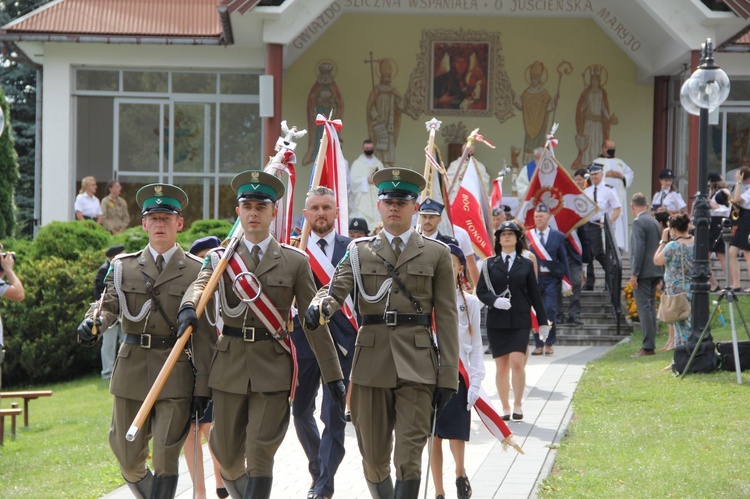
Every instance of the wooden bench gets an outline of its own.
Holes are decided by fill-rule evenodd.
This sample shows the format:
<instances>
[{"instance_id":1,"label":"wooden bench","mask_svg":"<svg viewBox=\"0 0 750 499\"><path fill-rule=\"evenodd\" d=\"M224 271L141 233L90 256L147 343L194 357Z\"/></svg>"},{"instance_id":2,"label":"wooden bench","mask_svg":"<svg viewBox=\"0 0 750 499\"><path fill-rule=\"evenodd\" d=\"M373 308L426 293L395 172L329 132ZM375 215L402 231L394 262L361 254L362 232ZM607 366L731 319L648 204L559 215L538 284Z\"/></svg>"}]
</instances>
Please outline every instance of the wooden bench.
<instances>
[{"instance_id":1,"label":"wooden bench","mask_svg":"<svg viewBox=\"0 0 750 499\"><path fill-rule=\"evenodd\" d=\"M11 416L11 434L14 438L16 434L16 417L22 413L22 408L14 407L10 409L0 409L0 445L1 447L4 443L5 416ZM18 404L13 404L16 406Z\"/></svg>"},{"instance_id":2,"label":"wooden bench","mask_svg":"<svg viewBox=\"0 0 750 499\"><path fill-rule=\"evenodd\" d=\"M29 401L41 397L45 397L52 396L53 392L50 390L46 391L24 391L4 392L0 392L0 399L9 398L24 398L24 404L23 413L24 417L24 427L29 428Z\"/></svg>"}]
</instances>

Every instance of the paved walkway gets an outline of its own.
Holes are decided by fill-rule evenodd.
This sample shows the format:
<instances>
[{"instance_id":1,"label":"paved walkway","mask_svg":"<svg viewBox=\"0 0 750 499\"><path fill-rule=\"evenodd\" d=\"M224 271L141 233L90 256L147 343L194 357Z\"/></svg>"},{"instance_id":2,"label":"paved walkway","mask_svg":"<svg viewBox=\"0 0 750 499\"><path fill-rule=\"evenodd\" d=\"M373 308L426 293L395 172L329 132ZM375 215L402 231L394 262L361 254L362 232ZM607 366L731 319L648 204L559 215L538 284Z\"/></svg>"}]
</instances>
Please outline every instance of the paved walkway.
<instances>
[{"instance_id":1,"label":"paved walkway","mask_svg":"<svg viewBox=\"0 0 750 499\"><path fill-rule=\"evenodd\" d=\"M600 357L612 347L556 346L554 356L530 356L526 370L527 386L524 398L524 421L508 423L526 455L520 455L515 450L503 451L498 441L492 437L473 411L471 441L467 444L465 466L472 486L474 499L535 497L537 486L550 472L556 453L555 449L563 436L572 415L571 398L587 363ZM304 499L310 484L305 455L297 440L291 421L289 431L276 456L273 499ZM353 427L347 425L346 456L336 476L336 497L341 499L370 498L361 470L361 463ZM447 443L444 447L444 474L447 497L455 497L454 464ZM192 484L183 458L181 458L177 499L192 499ZM494 382L495 370L494 362L488 354L485 358L487 374L483 385L497 407L500 406ZM204 444L206 483L209 498L216 498L213 467ZM124 499L133 497L124 486L104 497L108 499ZM434 498L434 488L430 477L427 497ZM423 474L426 470L427 452L423 454ZM424 481L419 497L424 497Z\"/></svg>"}]
</instances>

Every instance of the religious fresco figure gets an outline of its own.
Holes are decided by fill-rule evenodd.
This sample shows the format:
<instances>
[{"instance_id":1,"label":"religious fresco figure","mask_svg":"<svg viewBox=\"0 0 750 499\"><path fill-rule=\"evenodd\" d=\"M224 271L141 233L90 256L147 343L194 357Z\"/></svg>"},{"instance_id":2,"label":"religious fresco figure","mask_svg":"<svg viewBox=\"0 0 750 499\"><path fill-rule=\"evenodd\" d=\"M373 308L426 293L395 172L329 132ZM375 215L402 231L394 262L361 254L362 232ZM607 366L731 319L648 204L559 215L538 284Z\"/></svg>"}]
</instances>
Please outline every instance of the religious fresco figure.
<instances>
[{"instance_id":1,"label":"religious fresco figure","mask_svg":"<svg viewBox=\"0 0 750 499\"><path fill-rule=\"evenodd\" d=\"M553 98L544 86L547 80L547 70L541 61L536 61L527 68L525 76L526 81L529 85L520 96L514 96L514 106L523 113L524 133L523 163L528 163L533 157L534 149L545 146L546 137L549 127L549 121L550 113L555 110L559 99L559 86L556 94Z\"/></svg>"},{"instance_id":2,"label":"religious fresco figure","mask_svg":"<svg viewBox=\"0 0 750 499\"><path fill-rule=\"evenodd\" d=\"M307 151L302 161L302 166L312 163L317 154L318 149L323 133L323 128L316 125L316 116L322 113L327 119L330 115L333 119L342 119L344 112L344 101L341 93L335 81L336 65L332 60L321 60L317 66L317 79L311 88L308 95L307 108L308 130L316 133L308 133L308 146Z\"/></svg>"},{"instance_id":3,"label":"religious fresco figure","mask_svg":"<svg viewBox=\"0 0 750 499\"><path fill-rule=\"evenodd\" d=\"M575 140L578 150L578 154L571 168L590 165L599 154L599 149L605 141L610 139L610 126L618 124L619 120L615 114L610 112L608 97L605 87L608 79L607 69L601 64L593 64L586 68L582 75L585 87L578 101L576 112L576 135ZM587 72L589 76L589 81L586 85Z\"/></svg>"},{"instance_id":4,"label":"religious fresco figure","mask_svg":"<svg viewBox=\"0 0 750 499\"><path fill-rule=\"evenodd\" d=\"M394 75L394 63L390 58L379 59L378 70L380 74L378 83L373 87L366 104L366 112L367 126L370 140L374 143L376 157L387 167L394 167L396 159L395 150L399 134L402 108L402 98L400 92L393 86L392 81Z\"/></svg>"},{"instance_id":5,"label":"religious fresco figure","mask_svg":"<svg viewBox=\"0 0 750 499\"><path fill-rule=\"evenodd\" d=\"M484 44L470 44L453 43L449 44L436 44L435 55L439 59L439 63L435 65L433 85L433 109L470 110L484 110L488 109L487 96L487 84L486 71L488 51Z\"/></svg>"}]
</instances>

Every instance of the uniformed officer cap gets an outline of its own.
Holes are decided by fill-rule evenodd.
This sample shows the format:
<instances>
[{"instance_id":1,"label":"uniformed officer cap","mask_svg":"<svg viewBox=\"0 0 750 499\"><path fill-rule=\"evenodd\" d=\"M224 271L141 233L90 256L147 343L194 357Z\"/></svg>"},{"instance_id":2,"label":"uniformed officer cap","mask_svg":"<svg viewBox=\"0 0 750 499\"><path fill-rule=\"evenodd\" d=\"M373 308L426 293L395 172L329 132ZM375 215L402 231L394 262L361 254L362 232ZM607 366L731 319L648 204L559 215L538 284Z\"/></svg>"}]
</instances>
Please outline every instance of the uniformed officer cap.
<instances>
[{"instance_id":1,"label":"uniformed officer cap","mask_svg":"<svg viewBox=\"0 0 750 499\"><path fill-rule=\"evenodd\" d=\"M444 205L430 198L426 198L419 206L419 214L436 215L441 215L444 209Z\"/></svg>"},{"instance_id":2,"label":"uniformed officer cap","mask_svg":"<svg viewBox=\"0 0 750 499\"><path fill-rule=\"evenodd\" d=\"M491 213L493 217L498 216L502 213L503 213L503 209L499 208L495 207L497 208L493 208Z\"/></svg>"},{"instance_id":3,"label":"uniformed officer cap","mask_svg":"<svg viewBox=\"0 0 750 499\"><path fill-rule=\"evenodd\" d=\"M256 200L273 203L283 197L285 192L285 187L281 180L271 174L258 170L247 170L238 174L232 179L231 184L232 188L237 195L237 201L252 200Z\"/></svg>"},{"instance_id":4,"label":"uniformed officer cap","mask_svg":"<svg viewBox=\"0 0 750 499\"><path fill-rule=\"evenodd\" d=\"M460 247L454 244L448 244L451 254L455 255L459 260L461 264L461 265L466 266L466 258L463 252L460 248Z\"/></svg>"},{"instance_id":5,"label":"uniformed officer cap","mask_svg":"<svg viewBox=\"0 0 750 499\"><path fill-rule=\"evenodd\" d=\"M369 233L369 229L366 220L363 218L357 217L353 217L350 221L348 230L351 231L362 232L366 235L370 234Z\"/></svg>"},{"instance_id":6,"label":"uniformed officer cap","mask_svg":"<svg viewBox=\"0 0 750 499\"><path fill-rule=\"evenodd\" d=\"M663 168L665 169L662 169L659 175L659 179L672 179L674 178L674 174L672 170L667 168Z\"/></svg>"},{"instance_id":7,"label":"uniformed officer cap","mask_svg":"<svg viewBox=\"0 0 750 499\"><path fill-rule=\"evenodd\" d=\"M202 251L215 248L221 246L221 241L218 237L214 236L205 236L207 237L200 238L194 241L189 250L189 253L196 255Z\"/></svg>"},{"instance_id":8,"label":"uniformed officer cap","mask_svg":"<svg viewBox=\"0 0 750 499\"><path fill-rule=\"evenodd\" d=\"M589 172L590 174L602 172L604 167L604 159L602 158L596 158L589 167Z\"/></svg>"},{"instance_id":9,"label":"uniformed officer cap","mask_svg":"<svg viewBox=\"0 0 750 499\"><path fill-rule=\"evenodd\" d=\"M522 232L516 223L512 221L504 221L494 233L495 237L499 237L502 232L507 231L513 231L519 239L522 236Z\"/></svg>"},{"instance_id":10,"label":"uniformed officer cap","mask_svg":"<svg viewBox=\"0 0 750 499\"><path fill-rule=\"evenodd\" d=\"M542 203L538 203L536 206L535 211L538 212L546 213L550 213L549 207L546 204Z\"/></svg>"},{"instance_id":11,"label":"uniformed officer cap","mask_svg":"<svg viewBox=\"0 0 750 499\"><path fill-rule=\"evenodd\" d=\"M147 185L139 189L136 194L136 201L141 209L144 216L150 213L158 213L156 212L175 214L181 215L182 211L188 204L188 196L182 189L170 184L157 183Z\"/></svg>"},{"instance_id":12,"label":"uniformed officer cap","mask_svg":"<svg viewBox=\"0 0 750 499\"><path fill-rule=\"evenodd\" d=\"M373 182L378 188L378 197L380 200L389 199L416 200L420 191L425 187L426 183L424 178L418 173L412 170L403 168L386 168L378 171L372 177Z\"/></svg>"},{"instance_id":13,"label":"uniformed officer cap","mask_svg":"<svg viewBox=\"0 0 750 499\"><path fill-rule=\"evenodd\" d=\"M117 255L123 252L125 248L123 244L117 244L119 245L114 245L108 248L105 254L107 258L112 258Z\"/></svg>"}]
</instances>

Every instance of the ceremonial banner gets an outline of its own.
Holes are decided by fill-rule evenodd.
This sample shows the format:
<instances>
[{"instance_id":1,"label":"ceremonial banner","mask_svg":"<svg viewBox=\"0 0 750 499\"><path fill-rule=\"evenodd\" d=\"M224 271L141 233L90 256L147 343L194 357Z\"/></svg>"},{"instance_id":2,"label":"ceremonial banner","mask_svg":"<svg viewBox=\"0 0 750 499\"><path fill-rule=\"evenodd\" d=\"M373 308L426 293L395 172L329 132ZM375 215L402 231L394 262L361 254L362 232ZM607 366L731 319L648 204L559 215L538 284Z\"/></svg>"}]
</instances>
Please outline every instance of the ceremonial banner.
<instances>
[{"instance_id":1,"label":"ceremonial banner","mask_svg":"<svg viewBox=\"0 0 750 499\"><path fill-rule=\"evenodd\" d=\"M451 200L451 217L453 224L466 229L473 243L475 250L482 258L492 256L493 252L493 242L489 235L488 223L490 219L489 207L477 169L472 158L469 158L469 164L458 188L455 198Z\"/></svg>"},{"instance_id":2,"label":"ceremonial banner","mask_svg":"<svg viewBox=\"0 0 750 499\"><path fill-rule=\"evenodd\" d=\"M580 190L564 167L562 167L548 148L538 163L536 170L531 180L525 200L519 209L517 218L528 227L534 227L534 209L538 203L546 203L551 215L549 225L563 233L569 240L575 229L587 222L599 209L597 205ZM580 241L573 246L580 252ZM555 139L549 139L548 145Z\"/></svg>"},{"instance_id":3,"label":"ceremonial banner","mask_svg":"<svg viewBox=\"0 0 750 499\"><path fill-rule=\"evenodd\" d=\"M503 177L496 177L492 182L493 187L491 194L491 208L493 209L497 208L502 210L502 185Z\"/></svg>"},{"instance_id":4,"label":"ceremonial banner","mask_svg":"<svg viewBox=\"0 0 750 499\"><path fill-rule=\"evenodd\" d=\"M274 160L280 156L278 155L267 165L264 171L278 177L285 185L285 194L278 204L278 213L272 224L272 231L278 242L282 243L289 244L292 230L292 221L294 194L296 179L294 164L296 160L295 154L290 149L282 152L282 159L279 163Z\"/></svg>"},{"instance_id":5,"label":"ceremonial banner","mask_svg":"<svg viewBox=\"0 0 750 499\"><path fill-rule=\"evenodd\" d=\"M348 234L348 197L345 161L337 132L342 128L341 120L328 120L322 115L318 115L316 124L323 125L328 140L324 160L322 165L315 164L316 169L321 168L319 186L324 186L333 190L339 212L338 217L334 225L336 231L340 234Z\"/></svg>"}]
</instances>

